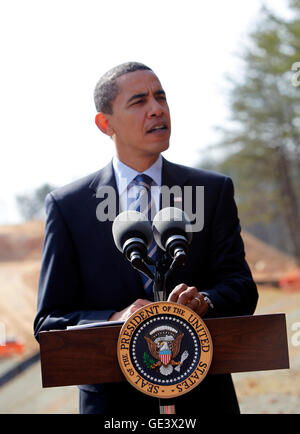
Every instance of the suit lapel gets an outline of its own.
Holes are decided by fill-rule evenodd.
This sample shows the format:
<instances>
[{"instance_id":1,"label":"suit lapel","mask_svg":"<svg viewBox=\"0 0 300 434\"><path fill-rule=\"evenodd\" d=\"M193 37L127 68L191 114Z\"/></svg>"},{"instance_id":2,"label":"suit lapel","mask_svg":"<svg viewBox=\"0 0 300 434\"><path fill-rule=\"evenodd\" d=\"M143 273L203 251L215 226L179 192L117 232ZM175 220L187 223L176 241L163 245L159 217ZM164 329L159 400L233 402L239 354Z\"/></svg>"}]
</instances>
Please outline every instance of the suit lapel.
<instances>
[{"instance_id":1,"label":"suit lapel","mask_svg":"<svg viewBox=\"0 0 300 434\"><path fill-rule=\"evenodd\" d=\"M191 179L189 168L166 161L168 160L163 160L162 185L166 185L170 188L177 186L179 187L178 191L178 195L181 200L174 201L174 196L171 194L170 207L176 206L185 211L185 207L184 186L193 186ZM189 275L188 270L186 266L178 269L171 273L166 283L167 295L179 282L184 281L185 283L189 283ZM176 190L174 188L175 195L177 195ZM161 258L162 253L161 251L160 256Z\"/></svg>"},{"instance_id":2,"label":"suit lapel","mask_svg":"<svg viewBox=\"0 0 300 434\"><path fill-rule=\"evenodd\" d=\"M162 187L165 186L171 189L173 187L174 194L170 194L170 204L167 206L176 206L180 208L184 209L184 187L188 181L189 175L187 170L184 166L180 166L176 164L172 163L168 161L163 158L162 179ZM160 210L162 207L162 193L160 196ZM177 194L176 190L176 186L179 190Z\"/></svg>"},{"instance_id":3,"label":"suit lapel","mask_svg":"<svg viewBox=\"0 0 300 434\"><path fill-rule=\"evenodd\" d=\"M126 258L119 252L114 244L112 233L112 227L113 221L108 220L104 222L97 222L97 230L105 231L105 238L110 252L114 252L116 253L111 255L113 264L111 264L112 286L122 288L120 289L127 288L126 290L131 293L127 295L134 300L137 298L145 297L142 281L138 271L134 269ZM116 216L119 212L119 198L117 186L112 163L112 160L109 164L99 171L89 186L92 191L96 201L96 208L103 199L97 197L97 191L99 192L101 188L109 186L113 188L115 192L116 208Z\"/></svg>"},{"instance_id":4,"label":"suit lapel","mask_svg":"<svg viewBox=\"0 0 300 434\"><path fill-rule=\"evenodd\" d=\"M112 161L109 163L102 169L97 173L95 177L92 181L89 186L89 188L95 192L97 192L100 187L105 186L110 186L114 188L117 193L117 187L113 169L112 162Z\"/></svg>"}]
</instances>

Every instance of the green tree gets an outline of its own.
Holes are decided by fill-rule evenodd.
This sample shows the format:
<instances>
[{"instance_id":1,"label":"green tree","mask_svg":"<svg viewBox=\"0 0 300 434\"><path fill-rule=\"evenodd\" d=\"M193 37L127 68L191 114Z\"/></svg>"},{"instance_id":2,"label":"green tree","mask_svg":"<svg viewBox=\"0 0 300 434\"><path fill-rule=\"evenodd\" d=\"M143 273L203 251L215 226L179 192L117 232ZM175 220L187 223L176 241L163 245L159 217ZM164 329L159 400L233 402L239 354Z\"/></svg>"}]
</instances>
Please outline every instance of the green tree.
<instances>
[{"instance_id":1,"label":"green tree","mask_svg":"<svg viewBox=\"0 0 300 434\"><path fill-rule=\"evenodd\" d=\"M46 195L55 188L53 185L46 183L36 189L32 192L25 194L17 195L16 200L17 206L21 215L25 220L40 219L44 218L44 203Z\"/></svg>"},{"instance_id":2,"label":"green tree","mask_svg":"<svg viewBox=\"0 0 300 434\"><path fill-rule=\"evenodd\" d=\"M239 79L231 79L229 95L229 104L231 116L230 126L221 130L221 140L218 146L225 150L226 157L215 168L232 176L236 184L237 199L242 220L247 224L259 222L269 222L281 216L287 226L295 255L300 261L300 87L300 76L298 85L297 72L292 70L300 60L300 0L289 1L291 17L287 19L279 17L266 7L262 8L257 26L249 36L249 44L246 48L242 57L242 69Z\"/></svg>"}]
</instances>

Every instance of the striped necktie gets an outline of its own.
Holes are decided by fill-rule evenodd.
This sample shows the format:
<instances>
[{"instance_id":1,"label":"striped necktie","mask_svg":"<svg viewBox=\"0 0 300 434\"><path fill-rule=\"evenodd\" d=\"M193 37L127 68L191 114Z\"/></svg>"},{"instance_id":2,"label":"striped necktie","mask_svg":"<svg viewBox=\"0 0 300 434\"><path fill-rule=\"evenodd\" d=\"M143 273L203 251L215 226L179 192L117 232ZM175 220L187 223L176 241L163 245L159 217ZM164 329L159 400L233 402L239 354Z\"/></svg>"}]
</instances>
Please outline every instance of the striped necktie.
<instances>
[{"instance_id":1,"label":"striped necktie","mask_svg":"<svg viewBox=\"0 0 300 434\"><path fill-rule=\"evenodd\" d=\"M135 188L134 192L135 194L133 200L129 205L128 209L132 209L142 213L146 215L151 224L152 224L151 216L155 216L155 207L153 199L151 195L151 185L153 181L152 178L147 175L143 174L139 174L134 178L133 183ZM145 291L147 295L148 299L153 300L153 281L147 276L140 272L142 278ZM157 246L153 238L150 246L148 249L148 255L151 259L155 261L156 257ZM154 274L154 266L149 266Z\"/></svg>"}]
</instances>

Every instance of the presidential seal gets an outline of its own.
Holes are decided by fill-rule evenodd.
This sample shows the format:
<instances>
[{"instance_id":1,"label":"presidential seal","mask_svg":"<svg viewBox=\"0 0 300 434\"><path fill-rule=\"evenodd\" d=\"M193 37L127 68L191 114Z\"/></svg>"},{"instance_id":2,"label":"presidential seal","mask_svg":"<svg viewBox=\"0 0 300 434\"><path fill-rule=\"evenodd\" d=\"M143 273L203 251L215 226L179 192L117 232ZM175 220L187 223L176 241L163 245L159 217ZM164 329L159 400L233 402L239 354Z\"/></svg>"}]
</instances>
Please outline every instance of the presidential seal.
<instances>
[{"instance_id":1,"label":"presidential seal","mask_svg":"<svg viewBox=\"0 0 300 434\"><path fill-rule=\"evenodd\" d=\"M178 396L188 392L198 385L205 377L211 364L213 348L210 334L203 320L193 311L185 306L169 302L156 302L145 306L134 313L124 324L121 329L117 346L118 360L122 371L128 382L145 394L160 398L169 398Z\"/></svg>"}]
</instances>

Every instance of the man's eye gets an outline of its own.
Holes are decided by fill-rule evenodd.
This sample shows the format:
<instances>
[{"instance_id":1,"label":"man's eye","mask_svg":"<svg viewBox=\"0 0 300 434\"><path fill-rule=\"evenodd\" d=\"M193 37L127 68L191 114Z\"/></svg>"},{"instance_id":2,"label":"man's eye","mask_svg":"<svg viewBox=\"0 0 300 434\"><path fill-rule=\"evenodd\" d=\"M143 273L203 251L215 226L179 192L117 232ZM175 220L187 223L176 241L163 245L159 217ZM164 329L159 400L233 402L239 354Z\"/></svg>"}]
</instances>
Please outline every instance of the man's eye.
<instances>
[{"instance_id":1,"label":"man's eye","mask_svg":"<svg viewBox=\"0 0 300 434\"><path fill-rule=\"evenodd\" d=\"M135 101L132 105L132 106L138 104L142 103L144 101L142 100L139 100Z\"/></svg>"}]
</instances>

